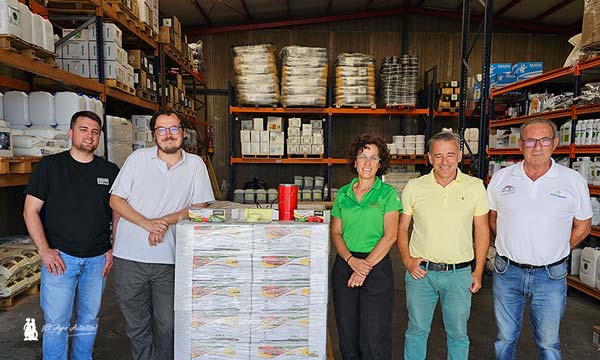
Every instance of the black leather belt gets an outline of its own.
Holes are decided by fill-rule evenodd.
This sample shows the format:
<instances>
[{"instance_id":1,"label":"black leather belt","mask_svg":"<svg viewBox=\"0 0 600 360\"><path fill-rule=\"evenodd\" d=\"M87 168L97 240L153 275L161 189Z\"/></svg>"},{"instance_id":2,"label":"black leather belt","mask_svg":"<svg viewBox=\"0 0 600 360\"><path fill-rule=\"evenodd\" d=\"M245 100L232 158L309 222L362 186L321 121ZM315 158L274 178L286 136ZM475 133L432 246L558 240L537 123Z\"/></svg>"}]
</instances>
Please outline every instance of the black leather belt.
<instances>
[{"instance_id":1,"label":"black leather belt","mask_svg":"<svg viewBox=\"0 0 600 360\"><path fill-rule=\"evenodd\" d=\"M497 256L499 257L508 263L508 264L513 265L522 269L536 269L541 268L550 267L561 264L567 260L567 257L564 258L553 263L545 265L538 265L522 264L514 261L504 256L500 255Z\"/></svg>"},{"instance_id":2,"label":"black leather belt","mask_svg":"<svg viewBox=\"0 0 600 360\"><path fill-rule=\"evenodd\" d=\"M422 262L421 264L425 269L434 271L445 272L452 270L456 270L468 267L471 265L471 262L466 262L455 264L438 263L430 262L429 262L425 261L427 262Z\"/></svg>"}]
</instances>

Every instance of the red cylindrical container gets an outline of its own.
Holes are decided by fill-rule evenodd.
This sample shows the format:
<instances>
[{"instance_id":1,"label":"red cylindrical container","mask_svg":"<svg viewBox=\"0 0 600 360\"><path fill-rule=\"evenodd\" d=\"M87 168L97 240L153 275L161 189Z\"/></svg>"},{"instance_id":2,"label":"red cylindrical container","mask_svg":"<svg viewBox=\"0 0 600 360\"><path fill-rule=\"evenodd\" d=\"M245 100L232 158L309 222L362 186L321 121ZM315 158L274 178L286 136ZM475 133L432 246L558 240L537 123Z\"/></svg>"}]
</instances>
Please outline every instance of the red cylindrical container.
<instances>
[{"instance_id":1,"label":"red cylindrical container","mask_svg":"<svg viewBox=\"0 0 600 360\"><path fill-rule=\"evenodd\" d=\"M297 208L298 190L298 186L293 184L280 184L278 188L278 197L279 219L281 221L287 221L285 220L294 221L294 216L293 211Z\"/></svg>"}]
</instances>

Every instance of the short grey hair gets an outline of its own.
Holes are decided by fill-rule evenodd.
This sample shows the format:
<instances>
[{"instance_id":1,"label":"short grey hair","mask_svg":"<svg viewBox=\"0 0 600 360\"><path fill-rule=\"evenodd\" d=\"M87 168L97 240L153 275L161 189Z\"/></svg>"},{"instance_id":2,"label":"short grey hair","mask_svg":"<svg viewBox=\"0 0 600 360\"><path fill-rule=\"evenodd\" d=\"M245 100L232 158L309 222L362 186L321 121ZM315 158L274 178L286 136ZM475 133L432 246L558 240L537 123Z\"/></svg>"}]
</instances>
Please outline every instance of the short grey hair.
<instances>
[{"instance_id":1,"label":"short grey hair","mask_svg":"<svg viewBox=\"0 0 600 360\"><path fill-rule=\"evenodd\" d=\"M461 141L460 137L456 134L448 131L442 131L432 136L428 141L429 151L431 151L432 145L434 142L439 141L454 141L456 142L459 149L461 145Z\"/></svg>"},{"instance_id":2,"label":"short grey hair","mask_svg":"<svg viewBox=\"0 0 600 360\"><path fill-rule=\"evenodd\" d=\"M558 136L558 131L556 123L553 121L543 118L539 117L541 118L534 118L524 123L520 126L520 137L522 141L523 139L523 135L526 128L531 125L536 124L544 124L548 125L551 129L554 137Z\"/></svg>"}]
</instances>

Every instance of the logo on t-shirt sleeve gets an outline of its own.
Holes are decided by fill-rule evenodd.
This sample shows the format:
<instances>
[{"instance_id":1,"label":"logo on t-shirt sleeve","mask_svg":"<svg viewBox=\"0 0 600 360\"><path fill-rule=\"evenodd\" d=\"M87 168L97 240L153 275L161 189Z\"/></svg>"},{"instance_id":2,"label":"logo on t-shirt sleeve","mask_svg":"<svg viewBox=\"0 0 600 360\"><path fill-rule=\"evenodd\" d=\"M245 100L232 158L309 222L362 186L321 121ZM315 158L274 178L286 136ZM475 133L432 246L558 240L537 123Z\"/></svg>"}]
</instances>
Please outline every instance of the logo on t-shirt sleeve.
<instances>
[{"instance_id":1,"label":"logo on t-shirt sleeve","mask_svg":"<svg viewBox=\"0 0 600 360\"><path fill-rule=\"evenodd\" d=\"M110 185L109 180L108 178L99 178L101 177L97 178L97 184L100 185L106 185L106 186Z\"/></svg>"}]
</instances>

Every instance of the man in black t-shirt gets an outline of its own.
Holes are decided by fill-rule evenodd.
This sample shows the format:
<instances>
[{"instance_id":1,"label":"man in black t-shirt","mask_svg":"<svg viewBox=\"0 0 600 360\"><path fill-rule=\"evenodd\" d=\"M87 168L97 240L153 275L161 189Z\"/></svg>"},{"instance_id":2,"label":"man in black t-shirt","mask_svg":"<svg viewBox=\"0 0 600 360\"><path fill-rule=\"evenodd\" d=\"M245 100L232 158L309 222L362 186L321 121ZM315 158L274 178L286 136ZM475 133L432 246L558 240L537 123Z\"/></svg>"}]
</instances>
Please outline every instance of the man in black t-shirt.
<instances>
[{"instance_id":1,"label":"man in black t-shirt","mask_svg":"<svg viewBox=\"0 0 600 360\"><path fill-rule=\"evenodd\" d=\"M98 321L98 316L106 276L112 268L112 248L110 240L110 221L117 225L118 214L109 207L109 191L118 173L118 166L94 155L101 135L101 119L94 112L80 111L72 116L68 134L72 144L69 151L44 157L35 167L25 191L24 217L29 233L39 252L42 261L41 288L40 301L45 320L43 332L43 359L67 359L69 330L73 331L71 359L91 359ZM74 302L77 310L75 323L72 328L70 323ZM39 215L43 207L46 221Z\"/></svg>"}]
</instances>

